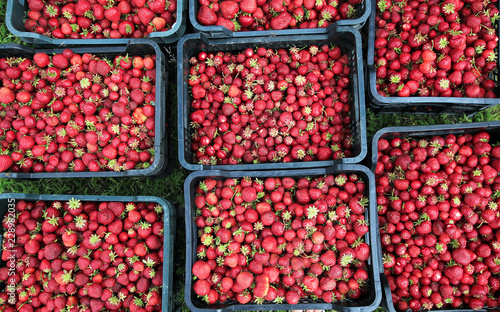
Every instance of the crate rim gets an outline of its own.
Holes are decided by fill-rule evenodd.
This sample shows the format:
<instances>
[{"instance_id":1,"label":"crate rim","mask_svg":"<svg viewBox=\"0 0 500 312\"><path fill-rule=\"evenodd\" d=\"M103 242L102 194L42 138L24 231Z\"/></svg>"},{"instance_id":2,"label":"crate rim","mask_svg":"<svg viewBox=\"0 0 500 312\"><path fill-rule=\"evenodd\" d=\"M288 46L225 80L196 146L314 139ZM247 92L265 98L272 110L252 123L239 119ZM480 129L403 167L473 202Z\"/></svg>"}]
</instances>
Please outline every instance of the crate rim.
<instances>
[{"instance_id":1,"label":"crate rim","mask_svg":"<svg viewBox=\"0 0 500 312\"><path fill-rule=\"evenodd\" d=\"M197 33L187 34L182 37L177 44L177 89L178 99L177 125L178 129L178 156L181 166L190 171L207 170L227 170L231 171L242 170L266 170L278 168L283 169L296 169L312 167L317 168L328 167L334 165L360 163L368 154L366 127L366 107L364 83L363 60L361 38L359 31L349 26L334 26L330 32L323 34L305 35L293 36L293 40L301 40L314 41L318 37L328 36L345 32L353 34L356 39L354 46L354 50L356 54L357 72L357 81L350 83L355 83L357 87L357 92L352 93L358 97L358 107L353 107L353 109L359 108L359 125L355 125L358 129L360 133L360 151L357 156L335 160L303 162L275 163L270 162L257 164L219 165L203 165L187 162L184 150L184 106L187 106L190 100L184 89L184 77L183 73L184 67L183 63L184 43L190 40L200 40L211 41L214 45L219 42L223 42L228 44L237 43L244 38L210 38L201 33ZM276 36L263 38L255 37L245 38L250 43L257 43L262 44L286 41L290 36ZM354 101L351 106L357 106Z\"/></svg>"},{"instance_id":2,"label":"crate rim","mask_svg":"<svg viewBox=\"0 0 500 312\"><path fill-rule=\"evenodd\" d=\"M375 177L372 171L365 166L357 164L341 164L324 168L316 168L289 170L259 171L236 171L216 170L194 171L187 177L184 183L185 211L186 239L186 263L185 302L191 311L208 312L218 312L283 309L287 310L302 309L332 309L347 312L363 312L374 311L382 302L382 287L380 279L381 272L380 263L380 252L381 250L380 241L377 237L378 233L378 221L375 198ZM235 304L220 308L208 309L210 308L199 308L195 307L191 300L192 284L192 275L191 270L194 258L192 256L197 241L192 236L194 224L192 217L190 191L190 185L196 179L210 176L214 176L224 178L249 176L258 178L271 177L298 176L319 176L324 175L331 171L335 172L327 174L336 174L347 171L351 172L356 171L361 172L367 176L369 184L365 192L367 193L370 200L366 213L370 219L370 224L369 231L365 236L370 246L370 254L371 270L368 271L373 273L373 285L374 301L368 306L355 307L341 306L334 303L300 303L295 305L287 304L267 304L262 305L252 304Z\"/></svg>"}]
</instances>

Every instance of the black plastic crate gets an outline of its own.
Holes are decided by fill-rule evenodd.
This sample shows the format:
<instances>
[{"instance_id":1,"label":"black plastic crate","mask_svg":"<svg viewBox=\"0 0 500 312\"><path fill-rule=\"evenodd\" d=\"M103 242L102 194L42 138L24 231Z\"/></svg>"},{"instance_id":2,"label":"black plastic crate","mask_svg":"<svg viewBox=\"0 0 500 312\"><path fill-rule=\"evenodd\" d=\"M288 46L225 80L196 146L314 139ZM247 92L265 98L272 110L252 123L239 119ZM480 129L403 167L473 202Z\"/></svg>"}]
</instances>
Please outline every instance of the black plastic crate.
<instances>
[{"instance_id":1,"label":"black plastic crate","mask_svg":"<svg viewBox=\"0 0 500 312\"><path fill-rule=\"evenodd\" d=\"M474 134L481 131L487 131L491 136L494 143L495 138L500 138L500 121L495 121L491 122L466 123L458 124L449 124L422 126L398 127L389 127L379 130L375 135L372 141L371 152L371 169L374 173L378 159L378 143L379 139L386 139L410 137L414 138L418 137L443 136L450 134L460 135L466 133ZM388 281L385 275L382 263L380 263L381 272L381 281L384 295L384 299L381 304L388 312L397 312L392 301L392 296ZM430 311L455 312L472 312L477 310L461 308L463 309L433 309ZM481 311L499 311L499 309L482 309ZM380 243L380 234L377 228L377 238Z\"/></svg>"},{"instance_id":2,"label":"black plastic crate","mask_svg":"<svg viewBox=\"0 0 500 312\"><path fill-rule=\"evenodd\" d=\"M339 164L358 163L363 160L367 152L365 95L363 79L363 72L361 46L361 37L358 31L350 27L335 27L330 33L318 35L285 36L260 38L256 37L244 38L210 39L200 34L190 34L183 37L178 43L177 52L178 67L177 71L179 160L183 167L189 170L251 170L274 169L293 169L317 167L326 167ZM354 139L353 146L353 157L335 160L303 162L226 165L203 165L197 164L192 161L190 120L191 104L188 81L190 64L189 59L202 51L210 52L225 51L241 51L249 47L254 48L258 46L275 49L280 48L288 48L293 46L322 45L332 43L338 45L349 58L351 65L351 93L353 97L351 113L352 123L350 127Z\"/></svg>"},{"instance_id":3,"label":"black plastic crate","mask_svg":"<svg viewBox=\"0 0 500 312\"><path fill-rule=\"evenodd\" d=\"M372 9L372 13L368 21L368 49L366 62L367 66L366 72L367 92L371 101L370 105L384 113L413 114L431 114L466 115L471 116L483 110L491 107L500 104L500 98L477 98L455 97L420 97L416 96L404 97L384 97L377 92L376 83L376 71L374 62L375 50L375 35L376 27L375 23L376 13L376 0L371 3ZM492 79L498 83L499 79L499 71L497 68ZM500 85L497 85L494 91L500 97ZM500 36L500 28L497 24L497 36ZM498 53L498 47L494 50ZM499 2L496 6L499 7Z\"/></svg>"},{"instance_id":4,"label":"black plastic crate","mask_svg":"<svg viewBox=\"0 0 500 312\"><path fill-rule=\"evenodd\" d=\"M303 35L309 35L324 34L328 33L337 26L351 26L357 29L362 28L368 19L371 12L372 0L365 0L360 4L355 7L359 15L354 19L348 19L336 21L333 25L323 28L292 29L257 31L244 31L234 32L222 26L205 26L200 24L197 19L197 15L200 5L198 0L189 0L189 19L196 32L202 33L208 37L215 38L230 38L253 37L275 36L282 35L292 35L296 36Z\"/></svg>"},{"instance_id":5,"label":"black plastic crate","mask_svg":"<svg viewBox=\"0 0 500 312\"><path fill-rule=\"evenodd\" d=\"M127 44L131 38L107 39L57 39L26 30L24 23L28 8L27 3L28 0L7 0L7 4L5 20L8 30L14 35L26 42L39 47L45 46L46 47L61 45L77 46L92 45L104 45ZM176 15L177 19L173 26L170 30L162 32L154 32L150 34L145 38L153 40L158 43L172 43L177 41L185 33L187 18L187 1L183 0L178 0Z\"/></svg>"},{"instance_id":6,"label":"black plastic crate","mask_svg":"<svg viewBox=\"0 0 500 312\"><path fill-rule=\"evenodd\" d=\"M295 170L257 171L226 171L214 170L194 172L188 176L184 184L186 235L186 267L185 302L191 311L221 312L232 311L279 310L311 309L334 310L345 312L352 312L373 311L381 304L382 292L380 280L381 267L380 240L376 238L378 234L378 218L375 197L374 175L365 166L348 164L325 168ZM200 300L192 290L193 279L192 266L197 257L196 250L198 242L197 237L197 228L194 222L196 207L192 198L199 181L207 178L220 179L249 177L263 179L267 177L311 177L332 174L343 174L355 173L361 176L368 184L365 190L365 196L369 198L369 205L365 212L365 217L369 222L369 231L365 236L365 242L370 245L369 274L369 293L363 297L359 299L336 303L316 302L309 299L301 299L297 305L267 303L260 305L253 303L242 305L235 301L210 306Z\"/></svg>"},{"instance_id":7,"label":"black plastic crate","mask_svg":"<svg viewBox=\"0 0 500 312\"><path fill-rule=\"evenodd\" d=\"M164 229L163 252L164 256L163 269L162 302L162 311L170 311L174 309L173 292L173 278L174 266L173 262L175 227L176 227L175 216L175 210L172 204L168 201L158 197L148 196L111 196L89 195L43 195L19 193L5 193L0 195L0 220L2 220L9 210L15 207L15 202L22 200L27 201L68 201L73 198L81 200L83 202L105 202L109 201L122 202L154 202L159 204L163 207L164 213ZM0 225L0 245L2 245L5 228ZM0 267L4 267L7 263L0 259Z\"/></svg>"},{"instance_id":8,"label":"black plastic crate","mask_svg":"<svg viewBox=\"0 0 500 312\"><path fill-rule=\"evenodd\" d=\"M0 172L0 178L18 178L27 179L50 178L100 177L122 177L145 176L153 176L159 174L167 165L168 153L166 148L168 145L169 136L165 126L166 111L167 107L166 100L166 96L168 84L168 76L165 69L165 58L160 48L155 42L148 39L132 39L125 45L105 46L70 48L76 54L91 53L99 56L132 55L145 55L147 54L156 55L156 80L155 85L156 89L155 104L155 151L153 164L145 169L135 169L118 172L110 171L106 171L92 172L88 171L80 172L56 172L30 173ZM56 54L61 54L65 48L49 49L35 49L17 44L4 44L0 46L0 57L6 57L19 56L28 58L32 58L35 53L43 52L49 55Z\"/></svg>"}]
</instances>

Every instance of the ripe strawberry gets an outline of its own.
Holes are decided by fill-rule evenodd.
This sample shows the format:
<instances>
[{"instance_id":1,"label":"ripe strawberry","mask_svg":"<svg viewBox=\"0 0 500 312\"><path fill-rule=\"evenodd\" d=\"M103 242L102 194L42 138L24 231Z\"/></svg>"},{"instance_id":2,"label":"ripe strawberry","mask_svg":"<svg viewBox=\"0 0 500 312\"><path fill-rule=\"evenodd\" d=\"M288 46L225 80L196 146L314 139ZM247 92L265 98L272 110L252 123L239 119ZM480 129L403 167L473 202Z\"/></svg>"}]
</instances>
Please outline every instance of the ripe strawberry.
<instances>
[{"instance_id":1,"label":"ripe strawberry","mask_svg":"<svg viewBox=\"0 0 500 312\"><path fill-rule=\"evenodd\" d=\"M148 8L146 7L140 7L138 11L138 16L140 21L143 25L147 25L152 21L155 16L155 13Z\"/></svg>"},{"instance_id":2,"label":"ripe strawberry","mask_svg":"<svg viewBox=\"0 0 500 312\"><path fill-rule=\"evenodd\" d=\"M275 30L279 30L283 29L288 28L290 24L292 21L292 16L287 12L282 12L282 13L275 17L271 19L270 23L270 27Z\"/></svg>"},{"instance_id":3,"label":"ripe strawberry","mask_svg":"<svg viewBox=\"0 0 500 312\"><path fill-rule=\"evenodd\" d=\"M245 289L249 288L252 283L254 279L253 275L251 273L247 272L242 272L237 275L236 280L237 284L243 289Z\"/></svg>"},{"instance_id":4,"label":"ripe strawberry","mask_svg":"<svg viewBox=\"0 0 500 312\"><path fill-rule=\"evenodd\" d=\"M0 89L0 103L4 104L8 104L12 103L15 99L16 98L14 92L8 88L4 87L3 87L1 88Z\"/></svg>"},{"instance_id":5,"label":"ripe strawberry","mask_svg":"<svg viewBox=\"0 0 500 312\"><path fill-rule=\"evenodd\" d=\"M208 6L204 5L201 5L197 15L197 18L200 24L207 26L214 25L217 21L217 16L214 11L211 10Z\"/></svg>"},{"instance_id":6,"label":"ripe strawberry","mask_svg":"<svg viewBox=\"0 0 500 312\"><path fill-rule=\"evenodd\" d=\"M233 1L229 0L230 1L222 1L220 4L220 11L222 15L224 18L229 20L234 18L238 12L239 11L239 7L237 3Z\"/></svg>"},{"instance_id":7,"label":"ripe strawberry","mask_svg":"<svg viewBox=\"0 0 500 312\"><path fill-rule=\"evenodd\" d=\"M48 261L53 260L59 257L63 251L63 249L59 244L55 243L51 243L44 246L44 256Z\"/></svg>"},{"instance_id":8,"label":"ripe strawberry","mask_svg":"<svg viewBox=\"0 0 500 312\"><path fill-rule=\"evenodd\" d=\"M0 172L4 172L8 170L12 165L13 163L12 158L6 155L0 155ZM0 103L2 100L2 91L0 88Z\"/></svg>"},{"instance_id":9,"label":"ripe strawberry","mask_svg":"<svg viewBox=\"0 0 500 312\"><path fill-rule=\"evenodd\" d=\"M65 247L70 247L74 246L77 242L78 237L76 233L70 230L67 230L62 236L63 243Z\"/></svg>"},{"instance_id":10,"label":"ripe strawberry","mask_svg":"<svg viewBox=\"0 0 500 312\"><path fill-rule=\"evenodd\" d=\"M253 13L257 10L257 1L255 0L242 0L239 4L239 6L240 10L246 13L252 14Z\"/></svg>"}]
</instances>

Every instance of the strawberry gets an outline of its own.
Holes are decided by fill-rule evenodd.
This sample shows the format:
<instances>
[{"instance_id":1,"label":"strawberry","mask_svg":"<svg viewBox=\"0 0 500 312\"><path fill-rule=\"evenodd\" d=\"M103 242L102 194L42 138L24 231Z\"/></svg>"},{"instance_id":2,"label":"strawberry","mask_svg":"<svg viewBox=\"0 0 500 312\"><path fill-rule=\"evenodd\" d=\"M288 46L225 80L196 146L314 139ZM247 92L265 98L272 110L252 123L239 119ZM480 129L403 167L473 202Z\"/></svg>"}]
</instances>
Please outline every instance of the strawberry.
<instances>
[{"instance_id":1,"label":"strawberry","mask_svg":"<svg viewBox=\"0 0 500 312\"><path fill-rule=\"evenodd\" d=\"M199 296L203 296L207 295L210 291L210 284L205 280L197 280L193 285L193 289L195 293Z\"/></svg>"},{"instance_id":2,"label":"strawberry","mask_svg":"<svg viewBox=\"0 0 500 312\"><path fill-rule=\"evenodd\" d=\"M167 24L166 20L161 17L154 17L151 23L152 24L155 31L160 31L164 29L167 25Z\"/></svg>"},{"instance_id":3,"label":"strawberry","mask_svg":"<svg viewBox=\"0 0 500 312\"><path fill-rule=\"evenodd\" d=\"M152 1L149 1L148 6L151 10L157 14L160 14L164 12L166 7L166 1L164 0L156 0Z\"/></svg>"},{"instance_id":4,"label":"strawberry","mask_svg":"<svg viewBox=\"0 0 500 312\"><path fill-rule=\"evenodd\" d=\"M283 29L288 28L292 20L292 16L287 12L282 12L282 13L275 17L271 19L270 23L270 27L275 30L279 30Z\"/></svg>"},{"instance_id":5,"label":"strawberry","mask_svg":"<svg viewBox=\"0 0 500 312\"><path fill-rule=\"evenodd\" d=\"M197 16L199 23L206 26L214 25L217 21L217 16L214 11L211 10L208 6L204 5L202 5L199 10Z\"/></svg>"},{"instance_id":6,"label":"strawberry","mask_svg":"<svg viewBox=\"0 0 500 312\"><path fill-rule=\"evenodd\" d=\"M13 162L12 158L7 155L0 155L0 172L4 172L6 171L12 166ZM1 88L0 90L0 102L2 97L1 94Z\"/></svg>"},{"instance_id":7,"label":"strawberry","mask_svg":"<svg viewBox=\"0 0 500 312\"><path fill-rule=\"evenodd\" d=\"M230 20L226 19L223 17L218 17L216 22L215 25L220 26L227 28L232 31L235 31L236 27L234 22Z\"/></svg>"},{"instance_id":8,"label":"strawberry","mask_svg":"<svg viewBox=\"0 0 500 312\"><path fill-rule=\"evenodd\" d=\"M452 255L454 261L464 266L466 266L473 261L476 257L476 256L471 250L464 248L461 248L453 250Z\"/></svg>"},{"instance_id":9,"label":"strawberry","mask_svg":"<svg viewBox=\"0 0 500 312\"><path fill-rule=\"evenodd\" d=\"M70 230L67 230L62 236L63 243L65 247L70 247L74 246L77 242L78 237L76 233Z\"/></svg>"},{"instance_id":10,"label":"strawberry","mask_svg":"<svg viewBox=\"0 0 500 312\"><path fill-rule=\"evenodd\" d=\"M195 262L192 269L192 273L197 277L200 279L207 279L210 274L211 269L209 264L203 261L198 261L196 262Z\"/></svg>"},{"instance_id":11,"label":"strawberry","mask_svg":"<svg viewBox=\"0 0 500 312\"><path fill-rule=\"evenodd\" d=\"M247 289L252 283L254 279L253 275L251 273L247 272L242 272L237 275L236 280L237 284L243 289Z\"/></svg>"},{"instance_id":12,"label":"strawberry","mask_svg":"<svg viewBox=\"0 0 500 312\"><path fill-rule=\"evenodd\" d=\"M147 25L152 21L155 16L155 13L148 8L146 7L140 7L138 11L138 16L140 21L143 25Z\"/></svg>"},{"instance_id":13,"label":"strawberry","mask_svg":"<svg viewBox=\"0 0 500 312\"><path fill-rule=\"evenodd\" d=\"M105 9L104 15L106 18L112 22L119 22L120 20L120 15L121 13L119 8L117 7L112 7L106 10Z\"/></svg>"},{"instance_id":14,"label":"strawberry","mask_svg":"<svg viewBox=\"0 0 500 312\"><path fill-rule=\"evenodd\" d=\"M51 244L47 244L44 248L44 256L48 261L53 260L57 258L63 251L62 247L59 244L55 243L49 243Z\"/></svg>"},{"instance_id":15,"label":"strawberry","mask_svg":"<svg viewBox=\"0 0 500 312\"><path fill-rule=\"evenodd\" d=\"M234 18L238 12L239 11L239 7L237 3L233 1L222 1L220 4L220 11L221 13L224 18L229 20Z\"/></svg>"},{"instance_id":16,"label":"strawberry","mask_svg":"<svg viewBox=\"0 0 500 312\"><path fill-rule=\"evenodd\" d=\"M257 10L257 1L255 0L242 0L239 4L239 6L240 10L246 13L252 14L253 13Z\"/></svg>"}]
</instances>

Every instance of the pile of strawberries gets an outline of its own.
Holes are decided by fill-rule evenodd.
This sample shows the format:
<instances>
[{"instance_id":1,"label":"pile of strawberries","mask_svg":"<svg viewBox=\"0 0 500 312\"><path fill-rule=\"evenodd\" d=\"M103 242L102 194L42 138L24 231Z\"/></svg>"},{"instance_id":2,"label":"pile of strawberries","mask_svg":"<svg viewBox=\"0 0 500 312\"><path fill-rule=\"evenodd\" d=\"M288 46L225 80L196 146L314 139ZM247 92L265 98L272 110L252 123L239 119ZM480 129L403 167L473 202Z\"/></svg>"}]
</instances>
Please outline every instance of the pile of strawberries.
<instances>
[{"instance_id":1,"label":"pile of strawberries","mask_svg":"<svg viewBox=\"0 0 500 312\"><path fill-rule=\"evenodd\" d=\"M15 229L15 233L8 231L4 232L2 259L8 264L0 270L0 279L7 287L0 292L0 300L4 312L62 311L75 312L121 311L126 308L132 311L161 311L163 247L163 208L156 203L86 202L73 199L67 202L56 201L52 202L32 202L20 201L16 202L15 226L10 226L7 216L2 222L5 229ZM15 291L14 304L8 295Z\"/></svg>"},{"instance_id":2,"label":"pile of strawberries","mask_svg":"<svg viewBox=\"0 0 500 312\"><path fill-rule=\"evenodd\" d=\"M359 5L364 1L360 0L285 0L227 0L221 1L199 0L199 8L197 16L198 22L202 25L207 26L216 25L225 27L232 31L255 31L291 29L325 28L331 25L336 21L343 19L351 19L356 18L358 14L357 10Z\"/></svg>"},{"instance_id":3,"label":"pile of strawberries","mask_svg":"<svg viewBox=\"0 0 500 312\"><path fill-rule=\"evenodd\" d=\"M249 163L282 162L324 160L338 159L352 156L353 138L351 134L351 99L357 95L350 92L350 74L351 70L348 57L339 47L319 46L273 50L261 47L254 50L249 48L239 53L222 52L214 53L202 52L190 59L191 64L189 80L192 112L190 116L191 124L194 129L192 139L193 162L206 165Z\"/></svg>"},{"instance_id":4,"label":"pile of strawberries","mask_svg":"<svg viewBox=\"0 0 500 312\"><path fill-rule=\"evenodd\" d=\"M500 194L500 146L490 144L490 134L483 131L473 134L438 136L416 139L393 138L389 141L384 139L378 141L378 161L376 166L377 198L384 267L391 290L394 305L399 311L443 308L447 309L495 307L500 305L500 216L499 212Z\"/></svg>"},{"instance_id":5,"label":"pile of strawberries","mask_svg":"<svg viewBox=\"0 0 500 312\"><path fill-rule=\"evenodd\" d=\"M117 56L112 59L103 58L87 53L79 55L66 48L63 53L50 56L44 53L36 53L32 59L18 57L0 58L0 77L2 84L0 91L0 171L25 172L40 172L91 171L112 170L117 171L148 167L154 161L156 56Z\"/></svg>"},{"instance_id":6,"label":"pile of strawberries","mask_svg":"<svg viewBox=\"0 0 500 312\"><path fill-rule=\"evenodd\" d=\"M385 0L377 0L375 44L375 62L378 93L384 96L397 96L401 97L416 96L487 98L496 98L495 89L497 85L492 75L498 66L498 57L496 52L498 45L497 21L499 17L496 0L489 1L475 0L464 1L456 0L397 1Z\"/></svg>"},{"instance_id":7,"label":"pile of strawberries","mask_svg":"<svg viewBox=\"0 0 500 312\"><path fill-rule=\"evenodd\" d=\"M368 291L368 261L371 247L363 241L369 229L364 210L368 200L363 194L368 185L355 173L348 176L344 174L297 178L268 178L263 181L249 178L220 180L206 179L198 184L194 198L196 216L194 223L198 231L197 261L193 264L192 273L195 278L192 290L208 304L236 301L244 305L251 301L261 304L265 302L297 304L301 298L331 302L358 298Z\"/></svg>"},{"instance_id":8,"label":"pile of strawberries","mask_svg":"<svg viewBox=\"0 0 500 312\"><path fill-rule=\"evenodd\" d=\"M27 17L25 23L26 30L57 39L93 39L142 38L153 32L160 32L170 30L176 21L177 0L141 0L123 1L105 0L80 0L76 1L70 0L57 1L53 0L27 0L28 4Z\"/></svg>"}]
</instances>

